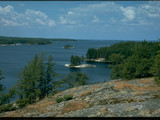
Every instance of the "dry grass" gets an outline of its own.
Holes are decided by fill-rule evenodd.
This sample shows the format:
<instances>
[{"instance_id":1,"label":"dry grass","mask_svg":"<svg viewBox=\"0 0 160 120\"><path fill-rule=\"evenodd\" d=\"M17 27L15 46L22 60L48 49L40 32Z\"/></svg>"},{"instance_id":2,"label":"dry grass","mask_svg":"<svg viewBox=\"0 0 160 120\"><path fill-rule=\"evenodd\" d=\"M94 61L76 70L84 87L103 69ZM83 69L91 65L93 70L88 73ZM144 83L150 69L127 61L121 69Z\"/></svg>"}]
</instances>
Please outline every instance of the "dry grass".
<instances>
[{"instance_id":1,"label":"dry grass","mask_svg":"<svg viewBox=\"0 0 160 120\"><path fill-rule=\"evenodd\" d=\"M140 88L138 87L137 86L130 83L124 82L117 82L115 86L113 87L116 89L120 89L118 90L128 88L134 90Z\"/></svg>"},{"instance_id":2,"label":"dry grass","mask_svg":"<svg viewBox=\"0 0 160 120\"><path fill-rule=\"evenodd\" d=\"M159 91L160 89L160 87L155 84L154 83L154 79L150 78L148 79L141 79L137 81L137 85L140 83L145 83L145 85L141 86L137 86L134 84L129 83L122 81L124 82L117 82L114 87L116 89L120 90L125 89L129 89L133 90L135 95L142 95L146 93L144 92L151 91Z\"/></svg>"},{"instance_id":3,"label":"dry grass","mask_svg":"<svg viewBox=\"0 0 160 120\"><path fill-rule=\"evenodd\" d=\"M20 117L20 115L23 115L18 113L17 113L14 111L11 112L3 116L4 117Z\"/></svg>"},{"instance_id":4,"label":"dry grass","mask_svg":"<svg viewBox=\"0 0 160 120\"><path fill-rule=\"evenodd\" d=\"M149 84L154 83L154 79L153 78L149 78L147 79L140 79L136 82L139 83L144 83Z\"/></svg>"},{"instance_id":5,"label":"dry grass","mask_svg":"<svg viewBox=\"0 0 160 120\"><path fill-rule=\"evenodd\" d=\"M90 90L83 92L80 93L79 97L87 96L88 95L92 94L93 90L91 88Z\"/></svg>"},{"instance_id":6,"label":"dry grass","mask_svg":"<svg viewBox=\"0 0 160 120\"><path fill-rule=\"evenodd\" d=\"M90 87L95 88L100 88L102 86L98 85L93 85Z\"/></svg>"},{"instance_id":7,"label":"dry grass","mask_svg":"<svg viewBox=\"0 0 160 120\"><path fill-rule=\"evenodd\" d=\"M108 109L104 107L104 109L103 107L100 111L103 116L104 114L108 113Z\"/></svg>"},{"instance_id":8,"label":"dry grass","mask_svg":"<svg viewBox=\"0 0 160 120\"><path fill-rule=\"evenodd\" d=\"M90 106L86 103L78 101L74 101L76 102L67 103L62 110L62 113L66 113L72 111L80 110L81 109L89 107Z\"/></svg>"},{"instance_id":9,"label":"dry grass","mask_svg":"<svg viewBox=\"0 0 160 120\"><path fill-rule=\"evenodd\" d=\"M25 108L27 112L33 112L37 111L41 113L45 113L47 109L47 107L53 104L56 104L56 102L52 101L40 101L40 102L30 105L26 106L26 108Z\"/></svg>"}]
</instances>

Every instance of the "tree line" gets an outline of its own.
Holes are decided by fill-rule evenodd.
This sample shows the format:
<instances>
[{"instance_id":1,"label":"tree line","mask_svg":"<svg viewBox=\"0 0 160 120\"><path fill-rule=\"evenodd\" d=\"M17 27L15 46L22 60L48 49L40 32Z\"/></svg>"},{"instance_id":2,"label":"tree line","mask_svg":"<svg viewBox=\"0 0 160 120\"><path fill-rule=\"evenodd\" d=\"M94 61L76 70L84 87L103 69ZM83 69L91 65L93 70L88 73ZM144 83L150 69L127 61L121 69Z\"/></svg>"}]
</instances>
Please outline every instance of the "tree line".
<instances>
[{"instance_id":1,"label":"tree line","mask_svg":"<svg viewBox=\"0 0 160 120\"><path fill-rule=\"evenodd\" d=\"M111 68L111 78L114 79L120 78L125 79L141 78L150 77L155 77L158 84L160 84L160 43L158 42L148 42L145 40L141 42L135 42L131 41L125 42L121 42L113 45L109 47L103 47L98 49L92 48L88 49L86 56L88 59L92 59L99 58L101 57L106 59L106 61L111 61L112 64L108 66Z\"/></svg>"},{"instance_id":2,"label":"tree line","mask_svg":"<svg viewBox=\"0 0 160 120\"><path fill-rule=\"evenodd\" d=\"M61 80L57 80L58 73L56 73L55 66L56 63L53 62L53 57L51 56L47 57L49 58L47 60L44 53L42 53L39 55L35 54L33 60L29 61L27 65L22 68L18 75L18 81L14 86L12 89L8 90L8 93L6 94L3 92L6 90L4 86L1 83L0 86L0 110L1 112L10 110L14 110L16 108L10 102L9 100L15 96L16 94L20 97L18 98L20 99L16 100L16 104L21 108L27 105L27 104L31 104L39 100L43 99L43 98L52 94L52 95L62 90L78 86L89 84L88 78L86 74L84 73L76 72L68 74L66 77ZM2 72L0 69L0 80L2 80L5 78L2 76Z\"/></svg>"}]
</instances>

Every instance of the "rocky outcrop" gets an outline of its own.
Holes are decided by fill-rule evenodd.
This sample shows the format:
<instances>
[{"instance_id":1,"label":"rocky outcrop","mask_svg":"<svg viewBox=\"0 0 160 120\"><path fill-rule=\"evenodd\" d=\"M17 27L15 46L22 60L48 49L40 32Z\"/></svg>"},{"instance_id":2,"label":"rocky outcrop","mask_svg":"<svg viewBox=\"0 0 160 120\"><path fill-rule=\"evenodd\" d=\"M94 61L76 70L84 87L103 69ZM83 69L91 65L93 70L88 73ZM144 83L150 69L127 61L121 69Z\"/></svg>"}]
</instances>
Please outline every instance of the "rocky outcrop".
<instances>
[{"instance_id":1,"label":"rocky outcrop","mask_svg":"<svg viewBox=\"0 0 160 120\"><path fill-rule=\"evenodd\" d=\"M86 68L97 67L95 65L87 64L81 64L76 66L72 66L69 64L65 64L66 67L75 68Z\"/></svg>"},{"instance_id":2,"label":"rocky outcrop","mask_svg":"<svg viewBox=\"0 0 160 120\"><path fill-rule=\"evenodd\" d=\"M100 84L82 86L74 88L69 89L59 93L53 96L51 96L31 105L26 106L25 108L14 111L3 113L0 116L3 117L160 117L160 87L156 85L153 78L145 78L143 79L139 79L127 81L121 80L114 80L109 82L99 83ZM70 94L74 95L72 99L67 101L63 101L59 103L56 102L56 98L66 95Z\"/></svg>"}]
</instances>

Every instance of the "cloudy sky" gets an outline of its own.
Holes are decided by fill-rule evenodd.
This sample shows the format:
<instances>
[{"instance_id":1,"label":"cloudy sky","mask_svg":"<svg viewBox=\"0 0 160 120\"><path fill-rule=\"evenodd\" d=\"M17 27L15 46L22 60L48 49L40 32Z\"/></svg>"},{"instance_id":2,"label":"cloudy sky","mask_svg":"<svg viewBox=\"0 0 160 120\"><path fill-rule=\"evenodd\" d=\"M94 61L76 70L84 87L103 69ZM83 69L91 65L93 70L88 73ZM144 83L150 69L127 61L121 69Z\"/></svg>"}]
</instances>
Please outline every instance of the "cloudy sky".
<instances>
[{"instance_id":1,"label":"cloudy sky","mask_svg":"<svg viewBox=\"0 0 160 120\"><path fill-rule=\"evenodd\" d=\"M108 40L112 39L121 40L141 40L145 39L150 40L156 40L160 38L160 1L114 1L61 1L30 1L32 2L26 1L8 1L6 2L0 1L0 36L6 36L29 37L57 38L89 39Z\"/></svg>"}]
</instances>

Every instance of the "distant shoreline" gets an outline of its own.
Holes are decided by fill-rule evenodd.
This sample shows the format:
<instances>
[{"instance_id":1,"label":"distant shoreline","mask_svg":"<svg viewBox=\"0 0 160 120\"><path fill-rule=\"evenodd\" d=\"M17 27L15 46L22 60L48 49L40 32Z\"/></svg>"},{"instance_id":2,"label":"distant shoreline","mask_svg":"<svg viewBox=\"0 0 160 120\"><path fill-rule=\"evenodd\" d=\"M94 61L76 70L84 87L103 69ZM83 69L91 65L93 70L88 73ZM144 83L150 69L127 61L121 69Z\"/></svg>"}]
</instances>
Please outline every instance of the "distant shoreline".
<instances>
[{"instance_id":1,"label":"distant shoreline","mask_svg":"<svg viewBox=\"0 0 160 120\"><path fill-rule=\"evenodd\" d=\"M106 61L105 58L98 58L94 59L84 59L84 61L91 62L101 62L110 64L111 62L110 61Z\"/></svg>"},{"instance_id":2,"label":"distant shoreline","mask_svg":"<svg viewBox=\"0 0 160 120\"><path fill-rule=\"evenodd\" d=\"M70 64L65 64L66 67L75 68L85 68L96 67L96 65L87 64L83 64L75 66L70 66Z\"/></svg>"}]
</instances>

